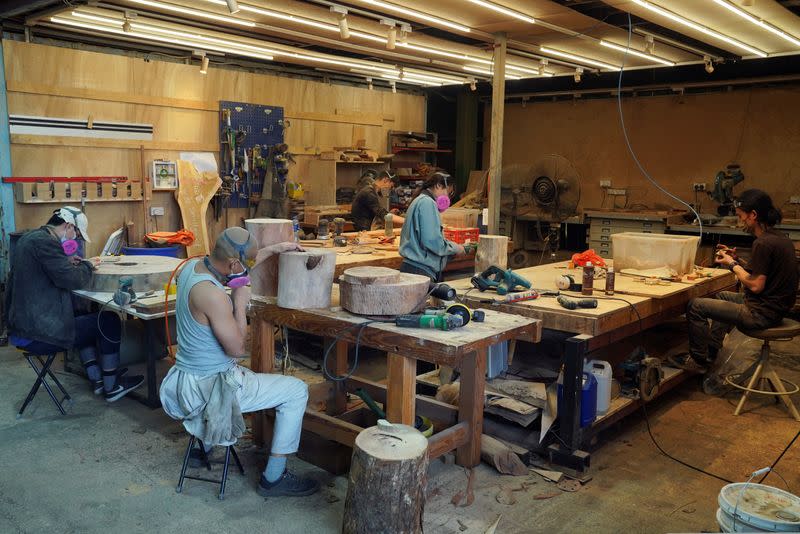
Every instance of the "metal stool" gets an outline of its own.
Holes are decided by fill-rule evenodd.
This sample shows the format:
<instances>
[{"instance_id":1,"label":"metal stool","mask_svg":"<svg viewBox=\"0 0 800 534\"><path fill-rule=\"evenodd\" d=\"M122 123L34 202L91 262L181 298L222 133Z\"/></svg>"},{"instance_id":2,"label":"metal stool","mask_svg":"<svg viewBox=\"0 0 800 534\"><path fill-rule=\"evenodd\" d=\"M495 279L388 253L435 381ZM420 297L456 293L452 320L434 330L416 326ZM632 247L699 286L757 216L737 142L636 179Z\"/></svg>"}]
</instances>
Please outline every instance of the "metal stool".
<instances>
[{"instance_id":1,"label":"metal stool","mask_svg":"<svg viewBox=\"0 0 800 534\"><path fill-rule=\"evenodd\" d=\"M208 459L203 442L194 436L190 436L190 440L184 456L183 464L178 484L176 488L176 493L181 493L183 488L184 480L189 479L216 483L220 483L218 498L224 500L230 457L232 455L242 475L244 475L244 470L233 445L226 446L225 457L223 462L216 461L212 462ZM186 475L190 457L190 453L196 441L199 445L200 451L207 470L211 471L211 463L221 463L223 466L222 476L220 480Z\"/></svg>"},{"instance_id":2,"label":"metal stool","mask_svg":"<svg viewBox=\"0 0 800 534\"><path fill-rule=\"evenodd\" d=\"M62 404L65 400L72 404L72 399L62 385L51 371L50 368L58 353L55 353L43 355L35 354L19 349L23 351L24 356L37 375L37 379L29 392L16 417L17 419L21 418L24 411L38 391L42 384L52 400L55 404L62 415L66 415L66 412ZM47 380L48 375L64 396L60 400L58 399ZM45 358L44 362L41 358Z\"/></svg>"},{"instance_id":3,"label":"metal stool","mask_svg":"<svg viewBox=\"0 0 800 534\"><path fill-rule=\"evenodd\" d=\"M789 341L800 334L800 323L789 319L784 319L780 325L762 330L740 330L744 335L764 341L759 357L753 365L744 373L727 375L724 379L726 383L744 391L733 415L739 415L746 401L751 393L779 396L786 406L789 412L796 420L800 422L800 414L789 396L800 391L800 387L796 384L787 380L781 379L773 369L769 360L770 352L770 341ZM756 389L755 387L762 378L767 380L773 389L769 390ZM741 384L750 376L747 386ZM792 387L788 392L785 387L784 383Z\"/></svg>"}]
</instances>

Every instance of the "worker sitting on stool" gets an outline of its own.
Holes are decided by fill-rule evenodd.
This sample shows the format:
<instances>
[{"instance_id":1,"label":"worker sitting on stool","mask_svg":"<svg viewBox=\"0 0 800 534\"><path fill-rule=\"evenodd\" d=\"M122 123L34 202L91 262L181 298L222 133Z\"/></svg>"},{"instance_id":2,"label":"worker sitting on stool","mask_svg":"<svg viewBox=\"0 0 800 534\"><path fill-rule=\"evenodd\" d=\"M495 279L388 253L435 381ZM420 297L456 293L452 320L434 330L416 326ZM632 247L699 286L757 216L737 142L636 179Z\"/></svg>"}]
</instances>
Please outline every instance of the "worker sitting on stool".
<instances>
[{"instance_id":1,"label":"worker sitting on stool","mask_svg":"<svg viewBox=\"0 0 800 534\"><path fill-rule=\"evenodd\" d=\"M274 254L294 250L303 250L295 243L280 243L257 251L255 238L244 228L234 227L225 230L219 237L210 256L188 262L178 276L176 310L178 348L175 364L162 382L160 396L165 412L170 416L181 421L188 432L201 440L209 452L213 445L232 445L244 430L243 413L275 408L276 418L270 456L257 491L263 496L302 496L317 492L319 483L311 479L303 479L286 471L287 456L298 450L303 417L308 397L308 386L297 378L275 374L255 373L237 364L236 358L244 358L247 327L246 308L250 299L250 289L247 285L247 263L254 258L256 264ZM198 449L189 452L194 465L198 465L203 453ZM224 285L233 288L229 297Z\"/></svg>"},{"instance_id":2,"label":"worker sitting on stool","mask_svg":"<svg viewBox=\"0 0 800 534\"><path fill-rule=\"evenodd\" d=\"M704 367L714 361L726 335L734 326L750 330L759 330L778 325L794 306L798 284L798 273L792 240L773 227L783 219L780 211L774 206L768 194L760 190L750 189L742 193L734 203L739 221L746 231L756 237L752 246L751 259L746 268L734 258L726 247L718 251L716 258L717 263L731 270L744 288L744 293L720 292L713 298L696 298L689 302L687 312L689 331L689 354L696 364Z\"/></svg>"},{"instance_id":3,"label":"worker sitting on stool","mask_svg":"<svg viewBox=\"0 0 800 534\"><path fill-rule=\"evenodd\" d=\"M384 189L390 189L394 186L391 176L388 172L383 171L374 179L364 175L360 181L364 184L355 197L351 206L351 213L355 231L367 231L373 229L373 226L382 227L384 218L388 211L381 205L378 193ZM398 215L393 215L393 222L399 225L404 222L404 218Z\"/></svg>"},{"instance_id":4,"label":"worker sitting on stool","mask_svg":"<svg viewBox=\"0 0 800 534\"><path fill-rule=\"evenodd\" d=\"M95 395L104 393L107 402L114 402L143 383L144 376L118 376L121 324L118 314L109 311L75 316L70 291L88 287L100 259L85 260L77 255L79 238L89 242L87 217L76 207L65 207L55 210L46 225L23 235L16 245L7 284L6 307L10 342L24 351L40 355L51 354L77 348ZM98 366L97 347L99 343L100 355Z\"/></svg>"},{"instance_id":5,"label":"worker sitting on stool","mask_svg":"<svg viewBox=\"0 0 800 534\"><path fill-rule=\"evenodd\" d=\"M400 267L401 272L429 276L433 282L441 282L444 269L451 256L461 256L465 254L464 246L445 239L439 213L444 211L449 207L448 180L450 176L441 172L436 172L427 179L411 204L406 214L407 223L402 228L399 253L403 260Z\"/></svg>"}]
</instances>

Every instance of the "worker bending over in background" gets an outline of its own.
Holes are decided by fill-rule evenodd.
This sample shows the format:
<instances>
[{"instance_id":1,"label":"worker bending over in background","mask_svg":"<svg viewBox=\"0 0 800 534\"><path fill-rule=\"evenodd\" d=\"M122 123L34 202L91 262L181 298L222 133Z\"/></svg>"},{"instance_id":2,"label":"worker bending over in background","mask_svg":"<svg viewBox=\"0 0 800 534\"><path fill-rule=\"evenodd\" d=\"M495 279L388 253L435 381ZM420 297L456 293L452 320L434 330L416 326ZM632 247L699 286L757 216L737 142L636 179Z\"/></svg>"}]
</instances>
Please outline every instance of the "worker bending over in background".
<instances>
[{"instance_id":1,"label":"worker bending over in background","mask_svg":"<svg viewBox=\"0 0 800 534\"><path fill-rule=\"evenodd\" d=\"M243 413L275 408L276 416L271 452L257 491L263 496L303 496L316 492L320 484L312 479L302 479L286 471L287 455L295 453L299 445L302 421L308 397L308 386L297 378L275 374L256 373L237 364L236 359L244 357L247 328L246 309L251 296L247 276L247 264L255 258L254 266L272 255L291 250L303 250L295 243L281 243L257 251L255 238L245 228L233 227L225 230L218 238L210 256L188 262L179 274L177 282L176 314L178 347L175 364L162 382L160 396L165 413L181 421L188 432L202 441L209 453L212 445L232 445L244 430ZM189 453L194 465L198 465L203 455L198 448ZM232 288L230 296L225 292L225 286Z\"/></svg>"},{"instance_id":2,"label":"worker bending over in background","mask_svg":"<svg viewBox=\"0 0 800 534\"><path fill-rule=\"evenodd\" d=\"M125 370L119 370L121 325L118 314L109 311L76 316L73 307L71 291L89 287L95 270L101 259L96 257L86 261L78 256L78 238L90 243L87 217L76 207L65 207L55 210L45 226L24 234L16 244L7 285L6 310L8 321L9 341L20 349L39 355L53 354L76 348L95 395L105 394L107 402L114 402L143 383L144 376L121 376ZM98 343L101 350L98 363Z\"/></svg>"},{"instance_id":3,"label":"worker bending over in background","mask_svg":"<svg viewBox=\"0 0 800 534\"><path fill-rule=\"evenodd\" d=\"M753 241L751 259L745 267L733 255L731 250L723 246L717 253L716 262L732 271L744 288L744 293L720 292L713 298L696 298L689 302L687 312L689 331L689 354L696 364L705 367L714 361L726 335L734 326L750 330L765 329L779 324L794 306L798 284L798 272L793 244L787 236L773 227L782 221L781 211L775 208L769 195L759 189L751 189L743 192L734 203L739 221L746 231L757 238Z\"/></svg>"},{"instance_id":4,"label":"worker bending over in background","mask_svg":"<svg viewBox=\"0 0 800 534\"><path fill-rule=\"evenodd\" d=\"M383 171L374 179L362 176L363 185L355 197L351 206L351 213L355 231L368 231L374 228L383 228L384 218L388 211L381 204L378 193L385 189L393 188L392 177L387 171ZM404 218L393 214L393 223L404 224Z\"/></svg>"},{"instance_id":5,"label":"worker bending over in background","mask_svg":"<svg viewBox=\"0 0 800 534\"><path fill-rule=\"evenodd\" d=\"M449 257L456 255L465 255L464 246L445 239L443 235L440 214L449 207L448 182L452 178L444 173L438 172L433 174L425 181L419 194L409 206L402 229L399 253L403 260L400 268L401 272L426 275L434 282L440 282Z\"/></svg>"}]
</instances>

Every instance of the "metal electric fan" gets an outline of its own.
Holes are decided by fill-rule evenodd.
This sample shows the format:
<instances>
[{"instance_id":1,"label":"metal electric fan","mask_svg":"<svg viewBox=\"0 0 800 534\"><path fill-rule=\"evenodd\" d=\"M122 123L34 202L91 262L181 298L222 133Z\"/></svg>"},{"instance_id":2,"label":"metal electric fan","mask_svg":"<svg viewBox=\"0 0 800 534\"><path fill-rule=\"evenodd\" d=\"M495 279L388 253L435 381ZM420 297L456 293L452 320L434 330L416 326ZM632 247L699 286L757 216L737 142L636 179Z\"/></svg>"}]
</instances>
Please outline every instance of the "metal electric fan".
<instances>
[{"instance_id":1,"label":"metal electric fan","mask_svg":"<svg viewBox=\"0 0 800 534\"><path fill-rule=\"evenodd\" d=\"M560 225L563 221L577 214L577 208L580 197L580 177L572 163L561 155L551 154L540 158L534 165L510 165L503 168L502 175L501 213L504 233L510 236L515 245L515 250L510 257L510 264L514 269L527 265L530 261L529 250L550 250L553 257L559 246Z\"/></svg>"}]
</instances>

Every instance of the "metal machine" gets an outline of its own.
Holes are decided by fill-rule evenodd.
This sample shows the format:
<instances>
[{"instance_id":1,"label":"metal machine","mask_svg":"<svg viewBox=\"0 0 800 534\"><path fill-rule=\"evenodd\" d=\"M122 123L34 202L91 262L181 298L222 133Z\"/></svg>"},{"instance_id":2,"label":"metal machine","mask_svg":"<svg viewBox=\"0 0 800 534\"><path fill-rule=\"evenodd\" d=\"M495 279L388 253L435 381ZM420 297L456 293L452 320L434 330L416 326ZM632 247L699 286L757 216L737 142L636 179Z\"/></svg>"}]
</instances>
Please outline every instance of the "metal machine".
<instances>
[{"instance_id":1,"label":"metal machine","mask_svg":"<svg viewBox=\"0 0 800 534\"><path fill-rule=\"evenodd\" d=\"M577 208L580 197L580 177L572 163L561 155L551 154L540 158L534 165L511 165L503 168L502 175L501 206L501 233L509 236L517 248L509 257L509 267L518 268L528 265L531 259L530 252L536 250L543 251L549 249L552 255L558 249L561 224L564 220L577 214Z\"/></svg>"},{"instance_id":2,"label":"metal machine","mask_svg":"<svg viewBox=\"0 0 800 534\"><path fill-rule=\"evenodd\" d=\"M734 164L727 166L725 170L718 172L715 178L713 190L708 192L708 195L714 200L719 203L717 210L718 215L723 216L733 215L735 211L733 204L734 199L733 190L734 186L744 181L745 177L739 165Z\"/></svg>"}]
</instances>

